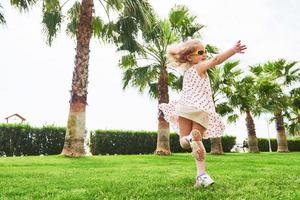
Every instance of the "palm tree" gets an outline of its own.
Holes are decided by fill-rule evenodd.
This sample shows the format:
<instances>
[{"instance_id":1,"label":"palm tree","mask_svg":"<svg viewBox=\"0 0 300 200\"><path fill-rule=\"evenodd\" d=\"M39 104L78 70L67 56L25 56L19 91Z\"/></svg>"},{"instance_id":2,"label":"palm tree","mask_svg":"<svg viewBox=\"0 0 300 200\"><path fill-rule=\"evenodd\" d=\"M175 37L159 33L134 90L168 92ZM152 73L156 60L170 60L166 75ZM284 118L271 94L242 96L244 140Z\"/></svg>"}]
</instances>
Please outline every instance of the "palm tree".
<instances>
[{"instance_id":1,"label":"palm tree","mask_svg":"<svg viewBox=\"0 0 300 200\"><path fill-rule=\"evenodd\" d=\"M235 82L242 73L241 69L237 69L237 67L239 63L239 61L234 61L230 62L226 62L223 67L217 67L213 68L208 72L211 82L213 94L213 99L216 106L216 111L222 116L228 116L228 122L230 122L235 121L235 120L238 116L235 114L233 109L229 104L226 94L231 91L231 87L233 86ZM211 154L224 154L221 141L221 138L211 138Z\"/></svg>"},{"instance_id":2,"label":"palm tree","mask_svg":"<svg viewBox=\"0 0 300 200\"><path fill-rule=\"evenodd\" d=\"M278 147L277 151L280 152L288 152L287 140L286 139L284 123L283 115L283 111L287 109L289 102L288 104L289 99L287 95L284 94L280 85L276 83L272 77L261 77L257 79L257 86L259 97L258 103L261 105L266 112L271 112L274 116L274 118L270 120L275 120L276 127L277 131L277 139Z\"/></svg>"},{"instance_id":3,"label":"palm tree","mask_svg":"<svg viewBox=\"0 0 300 200\"><path fill-rule=\"evenodd\" d=\"M67 125L66 133L65 142L62 154L68 156L73 156L77 157L85 154L84 147L85 119L85 112L87 100L88 73L89 57L89 53L90 49L89 46L92 34L92 23L93 11L94 5L93 0L83 0L80 6L80 14L78 28L76 36L77 43L75 61L75 67L73 73L70 106L69 115Z\"/></svg>"},{"instance_id":4,"label":"palm tree","mask_svg":"<svg viewBox=\"0 0 300 200\"><path fill-rule=\"evenodd\" d=\"M227 91L226 94L229 100L229 106L230 104L233 108L237 108L241 114L246 114L246 118L245 118L248 135L249 151L251 153L258 153L259 151L258 147L258 143L256 135L255 125L252 114L257 115L259 114L261 109L256 103L257 101L255 85L255 81L254 77L248 75L238 81L234 82L234 86L231 91ZM231 115L233 116L229 119L233 121L237 120L237 115Z\"/></svg>"},{"instance_id":5,"label":"palm tree","mask_svg":"<svg viewBox=\"0 0 300 200\"><path fill-rule=\"evenodd\" d=\"M254 67L251 71L257 75L261 79L258 79L260 87L259 90L261 100L263 107L274 115L275 122L277 133L277 143L278 145L277 152L288 152L287 138L286 136L283 113L288 109L290 101L288 96L284 90L289 90L289 86L294 83L300 80L299 73L300 67L296 66L297 62L290 62L290 63L283 59L280 59L272 62L268 62L261 66Z\"/></svg>"},{"instance_id":6,"label":"palm tree","mask_svg":"<svg viewBox=\"0 0 300 200\"><path fill-rule=\"evenodd\" d=\"M203 27L203 26L195 22L196 17L189 14L188 9L183 6L177 6L170 11L168 19L163 20L155 19L150 29L142 29L142 37L138 44L139 49L133 52L128 49L129 53L123 56L120 62L120 66L124 72L123 79L123 90L130 84L134 87L138 87L140 91L144 91L147 88L151 97L158 99L158 103L169 103L168 85L172 89L179 90L182 86L182 76L180 77L172 71L167 70L166 47L172 43L182 41L190 37L199 37L199 32ZM168 155L171 153L170 148L169 135L170 133L169 128L169 124L164 118L163 113L159 111L158 118L158 130L157 145L155 153L159 155Z\"/></svg>"},{"instance_id":7,"label":"palm tree","mask_svg":"<svg viewBox=\"0 0 300 200\"><path fill-rule=\"evenodd\" d=\"M290 95L290 101L291 101L289 109L285 113L285 114L289 120L289 123L287 127L290 135L300 136L300 87L299 87L291 90Z\"/></svg>"},{"instance_id":8,"label":"palm tree","mask_svg":"<svg viewBox=\"0 0 300 200\"><path fill-rule=\"evenodd\" d=\"M148 29L149 19L148 11L150 7L147 1L139 0L134 1L128 0L99 0L101 8L106 12L109 18L111 10L115 11L118 17L116 21L110 21L106 24L99 16L95 16L94 9L94 0L84 0L80 1L73 1L73 6L68 10L67 14L69 21L66 32L72 35L76 35L76 44L75 67L73 72L73 76L71 90L70 106L66 132L65 142L62 154L68 156L75 157L85 155L84 145L85 127L85 112L87 101L88 72L89 60L89 54L90 50L89 45L92 35L97 38L101 38L105 41L111 41L117 43L124 42L124 35L121 35L120 32L126 32L126 39L130 38L133 40L135 34L139 26ZM43 18L42 23L44 27L44 31L47 36L47 42L50 46L57 33L61 28L64 17L62 13L62 8L69 4L70 0L67 0L61 5L59 0L40 0L43 4ZM39 1L37 0L11 0L11 4L21 9L27 9Z\"/></svg>"},{"instance_id":9,"label":"palm tree","mask_svg":"<svg viewBox=\"0 0 300 200\"><path fill-rule=\"evenodd\" d=\"M282 90L289 89L287 88L296 82L299 82L300 78L299 74L300 68L300 67L296 65L298 61L288 62L284 59L280 59L278 60L273 62L269 62L265 64L264 69L266 73L271 73L275 75L276 79L281 86ZM283 105L282 109L280 106L275 112L274 111L277 133L277 141L278 147L277 151L280 152L289 152L288 148L287 139L285 131L284 120L283 112L285 111L288 106L288 95L284 95L283 98L279 98L278 100L280 105Z\"/></svg>"}]
</instances>

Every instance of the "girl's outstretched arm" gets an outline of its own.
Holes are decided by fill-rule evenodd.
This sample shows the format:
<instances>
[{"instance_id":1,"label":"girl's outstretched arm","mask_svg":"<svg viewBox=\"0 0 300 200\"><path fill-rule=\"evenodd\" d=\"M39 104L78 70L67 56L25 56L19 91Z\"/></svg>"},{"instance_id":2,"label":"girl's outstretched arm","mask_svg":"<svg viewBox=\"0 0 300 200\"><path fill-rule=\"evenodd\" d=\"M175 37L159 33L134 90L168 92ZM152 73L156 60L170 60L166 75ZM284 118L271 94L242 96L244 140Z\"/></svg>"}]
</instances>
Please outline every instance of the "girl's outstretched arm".
<instances>
[{"instance_id":1,"label":"girl's outstretched arm","mask_svg":"<svg viewBox=\"0 0 300 200\"><path fill-rule=\"evenodd\" d=\"M232 56L237 53L244 53L244 50L247 49L246 45L242 45L240 39L234 46L226 51L225 51L221 53L209 60L205 61L199 63L197 67L197 71L201 74L204 74L207 70L220 64Z\"/></svg>"}]
</instances>

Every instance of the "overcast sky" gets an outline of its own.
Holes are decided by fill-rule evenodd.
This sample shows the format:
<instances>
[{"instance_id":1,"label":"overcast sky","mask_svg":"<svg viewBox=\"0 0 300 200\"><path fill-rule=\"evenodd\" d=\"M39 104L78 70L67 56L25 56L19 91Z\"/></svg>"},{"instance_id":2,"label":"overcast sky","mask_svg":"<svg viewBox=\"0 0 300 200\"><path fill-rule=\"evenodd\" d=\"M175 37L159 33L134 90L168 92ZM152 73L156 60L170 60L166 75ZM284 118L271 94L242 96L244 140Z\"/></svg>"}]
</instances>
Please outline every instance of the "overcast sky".
<instances>
[{"instance_id":1,"label":"overcast sky","mask_svg":"<svg viewBox=\"0 0 300 200\"><path fill-rule=\"evenodd\" d=\"M5 121L4 118L12 114L17 113L26 118L29 123L35 126L41 126L45 124L66 125L69 109L69 103L72 74L74 66L75 44L62 30L51 47L46 45L41 25L41 7L35 7L28 13L20 13L15 9L10 8L8 1L1 2L7 25L0 27L0 123ZM300 16L299 12L300 2L296 0L249 0L245 1L231 0L196 0L192 1L158 0L149 1L161 18L166 18L169 11L175 4L188 6L193 14L198 17L198 22L206 26L202 31L203 43L213 44L223 50L231 47L239 38L249 47L245 55L237 55L232 59L241 61L240 67L247 72L248 66L274 59L283 58L290 60L299 60L300 44ZM150 130L157 130L157 101L149 98L148 94L140 94L136 89L132 88L122 91L122 73L118 68L118 57L113 46L100 44L97 40L92 40L91 45L89 72L88 101L86 120L88 130L103 129ZM227 124L226 134L237 136L240 141L247 136L244 118L241 114L241 119L235 124ZM255 119L258 137L267 137L268 130L266 120L267 116ZM276 135L274 124L270 124L269 131L272 138ZM95 2L96 9L101 8L98 1ZM176 94L172 94L170 98L175 98Z\"/></svg>"}]
</instances>

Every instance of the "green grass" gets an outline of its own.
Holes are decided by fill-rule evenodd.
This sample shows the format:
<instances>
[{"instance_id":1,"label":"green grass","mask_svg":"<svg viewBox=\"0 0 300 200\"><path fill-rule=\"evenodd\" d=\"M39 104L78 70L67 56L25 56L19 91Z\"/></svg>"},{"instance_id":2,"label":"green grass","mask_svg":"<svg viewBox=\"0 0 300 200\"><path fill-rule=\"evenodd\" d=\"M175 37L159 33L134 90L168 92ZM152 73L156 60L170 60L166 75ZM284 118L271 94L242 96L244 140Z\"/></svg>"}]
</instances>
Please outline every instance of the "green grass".
<instances>
[{"instance_id":1,"label":"green grass","mask_svg":"<svg viewBox=\"0 0 300 200\"><path fill-rule=\"evenodd\" d=\"M129 155L84 157L75 159L67 158L61 156L29 157L20 157L0 158L0 199L110 199L173 199L219 199L243 199L264 200L269 199L300 200L300 153L279 153L239 154L232 153L219 156L207 155L207 170L216 182L213 186L196 190L192 188L195 176L195 164L190 154L175 154L169 157L150 155Z\"/></svg>"}]
</instances>

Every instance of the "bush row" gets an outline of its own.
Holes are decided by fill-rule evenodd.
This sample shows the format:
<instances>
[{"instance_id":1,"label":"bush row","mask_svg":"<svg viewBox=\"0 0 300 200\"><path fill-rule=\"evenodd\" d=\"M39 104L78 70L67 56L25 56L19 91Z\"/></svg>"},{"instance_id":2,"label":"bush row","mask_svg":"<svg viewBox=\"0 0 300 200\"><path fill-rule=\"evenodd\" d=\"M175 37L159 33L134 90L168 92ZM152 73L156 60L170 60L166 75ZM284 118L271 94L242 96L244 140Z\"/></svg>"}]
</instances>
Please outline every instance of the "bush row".
<instances>
[{"instance_id":1,"label":"bush row","mask_svg":"<svg viewBox=\"0 0 300 200\"><path fill-rule=\"evenodd\" d=\"M11 124L0 124L0 156L5 155L9 156L16 155L16 156L23 155L38 155L42 154L49 155L60 154L64 145L65 131L65 127L45 126L41 128L34 128L29 125ZM107 130L98 130L90 133L90 150L93 155L104 154L150 154L154 152L156 148L157 132L139 131ZM178 135L173 133L174 134L170 134L170 144L171 152L175 153L178 152L187 152L190 150L185 150L180 147ZM224 136L222 139L222 144L224 152L230 152L235 143L235 137L231 136ZM288 146L290 151L300 151L300 138L298 139L288 139ZM259 151L269 151L268 139L262 138L258 138ZM277 151L277 143L276 139L271 139L272 151ZM210 140L204 140L203 142L207 152L210 152Z\"/></svg>"},{"instance_id":2,"label":"bush row","mask_svg":"<svg viewBox=\"0 0 300 200\"><path fill-rule=\"evenodd\" d=\"M65 132L66 132L65 128L52 126L45 126L41 128L36 128L29 125L11 124L0 124L0 154L8 156L17 155L15 156L26 155L38 155L43 154L48 155L52 155L61 153L64 143Z\"/></svg>"},{"instance_id":3,"label":"bush row","mask_svg":"<svg viewBox=\"0 0 300 200\"><path fill-rule=\"evenodd\" d=\"M288 147L289 151L300 151L300 138L296 139L288 139ZM258 138L258 147L260 151L269 151L269 140L266 138ZM275 139L270 139L271 145L272 152L273 151L277 151L277 140Z\"/></svg>"},{"instance_id":4,"label":"bush row","mask_svg":"<svg viewBox=\"0 0 300 200\"><path fill-rule=\"evenodd\" d=\"M157 132L140 131L106 130L98 130L91 132L90 139L90 150L93 155L104 154L149 154L154 152L156 148L157 138ZM175 153L180 152L188 152L191 150L182 149L179 143L179 135L172 133L174 134L170 134L170 146L171 152ZM230 152L230 149L234 146L236 137L231 136L226 136L222 137L223 152ZM207 139L203 141L206 151L210 153L210 140Z\"/></svg>"}]
</instances>

